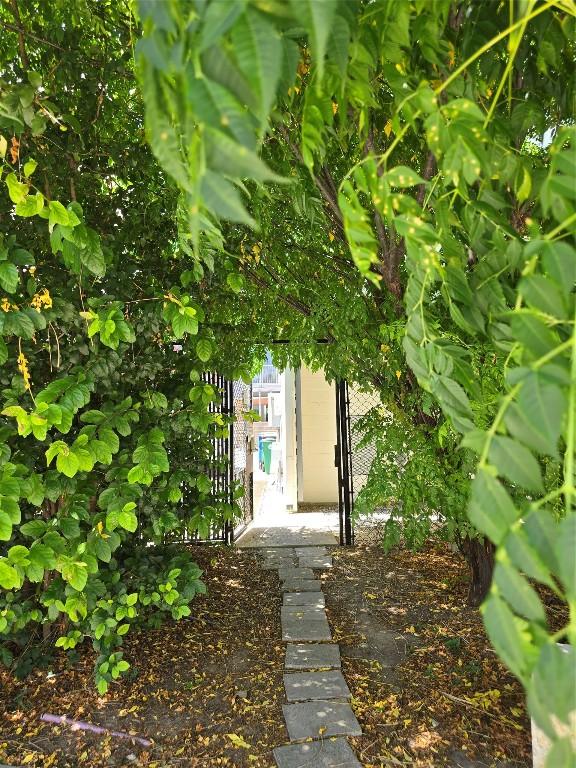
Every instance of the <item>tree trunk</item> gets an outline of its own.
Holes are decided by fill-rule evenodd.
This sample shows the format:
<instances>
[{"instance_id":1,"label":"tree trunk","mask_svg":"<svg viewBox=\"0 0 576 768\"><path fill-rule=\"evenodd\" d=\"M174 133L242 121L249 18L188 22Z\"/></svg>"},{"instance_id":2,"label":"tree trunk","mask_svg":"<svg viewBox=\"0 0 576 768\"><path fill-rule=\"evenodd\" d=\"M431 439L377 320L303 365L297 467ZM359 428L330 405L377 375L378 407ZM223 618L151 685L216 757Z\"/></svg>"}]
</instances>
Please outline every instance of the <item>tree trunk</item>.
<instances>
[{"instance_id":1,"label":"tree trunk","mask_svg":"<svg viewBox=\"0 0 576 768\"><path fill-rule=\"evenodd\" d=\"M466 537L461 542L459 547L470 567L471 577L467 601L470 606L475 607L479 606L486 596L490 587L494 566L494 546L487 538L472 538Z\"/></svg>"}]
</instances>

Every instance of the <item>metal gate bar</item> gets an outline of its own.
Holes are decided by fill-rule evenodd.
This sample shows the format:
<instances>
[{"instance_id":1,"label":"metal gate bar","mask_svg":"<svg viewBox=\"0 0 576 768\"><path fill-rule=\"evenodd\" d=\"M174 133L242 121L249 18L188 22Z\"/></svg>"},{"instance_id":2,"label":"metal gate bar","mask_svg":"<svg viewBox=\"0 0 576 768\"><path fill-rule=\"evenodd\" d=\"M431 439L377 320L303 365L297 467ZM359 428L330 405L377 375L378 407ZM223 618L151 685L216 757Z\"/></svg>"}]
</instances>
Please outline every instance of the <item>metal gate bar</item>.
<instances>
[{"instance_id":1,"label":"metal gate bar","mask_svg":"<svg viewBox=\"0 0 576 768\"><path fill-rule=\"evenodd\" d=\"M352 444L349 412L350 408L348 383L344 380L337 380L336 385L336 408L337 430L337 444L335 448L335 463L338 469L339 522L340 534L340 544L350 546L354 544L354 530L352 521L353 505L354 500L352 466Z\"/></svg>"}]
</instances>

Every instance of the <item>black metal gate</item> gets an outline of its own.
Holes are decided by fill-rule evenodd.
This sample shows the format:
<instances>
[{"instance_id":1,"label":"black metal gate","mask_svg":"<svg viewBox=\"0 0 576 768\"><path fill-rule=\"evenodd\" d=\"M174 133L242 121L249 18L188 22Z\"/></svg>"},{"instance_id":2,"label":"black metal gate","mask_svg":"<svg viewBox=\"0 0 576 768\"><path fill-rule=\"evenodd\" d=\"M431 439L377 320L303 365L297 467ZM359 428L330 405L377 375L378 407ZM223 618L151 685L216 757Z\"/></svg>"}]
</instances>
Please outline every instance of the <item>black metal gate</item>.
<instances>
[{"instance_id":1,"label":"black metal gate","mask_svg":"<svg viewBox=\"0 0 576 768\"><path fill-rule=\"evenodd\" d=\"M338 470L339 525L341 545L354 545L354 529L352 521L352 517L354 502L353 479L351 471L352 456L351 445L351 429L349 407L349 391L347 382L339 379L336 383L336 409L337 431L337 444L335 448L335 464Z\"/></svg>"},{"instance_id":2,"label":"black metal gate","mask_svg":"<svg viewBox=\"0 0 576 768\"><path fill-rule=\"evenodd\" d=\"M233 501L237 501L241 510L241 515L234 520L230 530L229 543L233 542L253 519L253 484L251 432L249 426L249 422L245 420L244 413L252 409L252 385L238 380L233 382L229 382L234 419L230 427L230 435L231 445L230 460L232 472L232 485L231 490Z\"/></svg>"},{"instance_id":3,"label":"black metal gate","mask_svg":"<svg viewBox=\"0 0 576 768\"><path fill-rule=\"evenodd\" d=\"M253 491L249 424L242 415L252 409L252 387L240 381L232 381L221 375L213 372L204 372L201 380L212 387L216 394L207 408L211 414L221 414L227 422L216 430L211 440L210 455L200 459L203 471L211 482L210 502L219 513L214 516L206 530L199 531L193 520L189 518L189 508L194 505L192 489L185 492L182 502L184 525L179 531L166 536L165 541L196 543L206 542L231 544L253 518Z\"/></svg>"},{"instance_id":4,"label":"black metal gate","mask_svg":"<svg viewBox=\"0 0 576 768\"><path fill-rule=\"evenodd\" d=\"M350 545L362 543L374 543L373 525L369 531L364 531L358 525L354 514L356 498L366 481L375 455L374 445L362 443L362 437L357 427L359 421L374 407L380 403L377 392L364 392L354 387L350 387L347 381L337 380L336 385L337 444L335 448L335 463L338 469L340 545Z\"/></svg>"}]
</instances>

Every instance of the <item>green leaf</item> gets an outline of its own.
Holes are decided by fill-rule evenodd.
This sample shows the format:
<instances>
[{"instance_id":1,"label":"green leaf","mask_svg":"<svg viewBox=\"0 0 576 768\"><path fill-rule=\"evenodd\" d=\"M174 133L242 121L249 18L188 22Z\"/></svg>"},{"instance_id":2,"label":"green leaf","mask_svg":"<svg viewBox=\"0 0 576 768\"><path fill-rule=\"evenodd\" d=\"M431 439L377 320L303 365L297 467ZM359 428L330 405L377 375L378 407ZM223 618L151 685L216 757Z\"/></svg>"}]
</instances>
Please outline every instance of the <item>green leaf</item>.
<instances>
[{"instance_id":1,"label":"green leaf","mask_svg":"<svg viewBox=\"0 0 576 768\"><path fill-rule=\"evenodd\" d=\"M29 552L29 557L32 562L39 566L52 569L55 565L55 554L51 547L45 544L35 541L32 545Z\"/></svg>"},{"instance_id":2,"label":"green leaf","mask_svg":"<svg viewBox=\"0 0 576 768\"><path fill-rule=\"evenodd\" d=\"M232 183L215 172L207 170L202 180L201 191L207 206L213 213L222 218L230 221L242 223L256 229L256 223L245 209L237 189Z\"/></svg>"},{"instance_id":3,"label":"green leaf","mask_svg":"<svg viewBox=\"0 0 576 768\"><path fill-rule=\"evenodd\" d=\"M576 703L574 689L574 681L576 677L576 652L573 646L554 643L546 643L543 648L534 669L531 682L527 689L529 711L543 731L552 739L558 739L559 733L563 732L567 735L573 732L573 720ZM573 768L573 762L547 762L547 768ZM573 753L568 755L573 759Z\"/></svg>"},{"instance_id":4,"label":"green leaf","mask_svg":"<svg viewBox=\"0 0 576 768\"><path fill-rule=\"evenodd\" d=\"M171 321L172 330L175 337L178 338L183 338L186 333L189 333L193 335L197 334L199 325L198 320L193 312L189 311L180 311L180 309L184 310L192 310L192 307L182 307L175 313Z\"/></svg>"},{"instance_id":5,"label":"green leaf","mask_svg":"<svg viewBox=\"0 0 576 768\"><path fill-rule=\"evenodd\" d=\"M18 204L24 200L28 193L28 185L24 183L19 182L15 174L16 173L11 173L6 176L5 182L8 188L9 196L13 203Z\"/></svg>"},{"instance_id":6,"label":"green leaf","mask_svg":"<svg viewBox=\"0 0 576 768\"><path fill-rule=\"evenodd\" d=\"M546 615L541 602L535 590L531 587L526 579L513 567L505 563L499 562L495 567L493 579L499 590L513 610L526 618L544 625L546 624Z\"/></svg>"},{"instance_id":7,"label":"green leaf","mask_svg":"<svg viewBox=\"0 0 576 768\"><path fill-rule=\"evenodd\" d=\"M22 534L31 538L37 539L41 537L46 531L47 527L47 523L42 520L32 520L27 522L20 527L20 530Z\"/></svg>"},{"instance_id":8,"label":"green leaf","mask_svg":"<svg viewBox=\"0 0 576 768\"><path fill-rule=\"evenodd\" d=\"M38 192L34 195L28 195L20 202L16 205L15 210L16 215L23 217L31 217L39 214L43 210L45 199L42 193Z\"/></svg>"},{"instance_id":9,"label":"green leaf","mask_svg":"<svg viewBox=\"0 0 576 768\"><path fill-rule=\"evenodd\" d=\"M0 541L10 541L12 534L12 528L13 526L11 517L8 513L1 509L0 510Z\"/></svg>"},{"instance_id":10,"label":"green leaf","mask_svg":"<svg viewBox=\"0 0 576 768\"><path fill-rule=\"evenodd\" d=\"M576 601L576 514L572 511L560 524L555 544L555 550L559 568L559 575L569 600Z\"/></svg>"},{"instance_id":11,"label":"green leaf","mask_svg":"<svg viewBox=\"0 0 576 768\"><path fill-rule=\"evenodd\" d=\"M20 579L16 570L6 562L5 558L0 558L0 586L4 589L8 590L20 587Z\"/></svg>"},{"instance_id":12,"label":"green leaf","mask_svg":"<svg viewBox=\"0 0 576 768\"><path fill-rule=\"evenodd\" d=\"M532 491L544 491L540 466L530 451L521 444L507 437L495 436L491 442L489 454L490 461L497 469L499 474L515 484Z\"/></svg>"},{"instance_id":13,"label":"green leaf","mask_svg":"<svg viewBox=\"0 0 576 768\"><path fill-rule=\"evenodd\" d=\"M541 275L530 275L525 277L520 281L519 288L520 291L529 305L553 317L565 318L567 314L562 292L555 282Z\"/></svg>"},{"instance_id":14,"label":"green leaf","mask_svg":"<svg viewBox=\"0 0 576 768\"><path fill-rule=\"evenodd\" d=\"M33 159L29 159L23 166L25 177L29 177L33 174L36 169L38 165L37 161Z\"/></svg>"},{"instance_id":15,"label":"green leaf","mask_svg":"<svg viewBox=\"0 0 576 768\"><path fill-rule=\"evenodd\" d=\"M137 530L138 523L136 515L132 509L127 509L128 505L125 505L125 507L117 513L117 517L118 523L121 527L130 532L133 533Z\"/></svg>"},{"instance_id":16,"label":"green leaf","mask_svg":"<svg viewBox=\"0 0 576 768\"><path fill-rule=\"evenodd\" d=\"M565 296L569 295L572 291L576 282L576 251L569 243L561 242L545 242L542 247L543 257L543 262L547 273L561 289Z\"/></svg>"},{"instance_id":17,"label":"green leaf","mask_svg":"<svg viewBox=\"0 0 576 768\"><path fill-rule=\"evenodd\" d=\"M486 469L479 469L472 483L472 490L468 510L468 516L475 527L489 538L496 544L500 544L511 525L515 522L519 515L509 495L499 481Z\"/></svg>"},{"instance_id":18,"label":"green leaf","mask_svg":"<svg viewBox=\"0 0 576 768\"><path fill-rule=\"evenodd\" d=\"M69 559L61 560L61 572L64 579L75 589L79 591L82 591L86 585L88 577L86 563Z\"/></svg>"},{"instance_id":19,"label":"green leaf","mask_svg":"<svg viewBox=\"0 0 576 768\"><path fill-rule=\"evenodd\" d=\"M257 104L256 113L259 120L261 133L264 132L276 93L276 89L281 71L283 50L280 35L272 25L256 9L248 8L231 30L232 49L240 70L248 82Z\"/></svg>"},{"instance_id":20,"label":"green leaf","mask_svg":"<svg viewBox=\"0 0 576 768\"><path fill-rule=\"evenodd\" d=\"M101 248L94 248L89 245L85 248L80 250L80 261L90 272L99 277L103 276L106 271L106 262Z\"/></svg>"},{"instance_id":21,"label":"green leaf","mask_svg":"<svg viewBox=\"0 0 576 768\"><path fill-rule=\"evenodd\" d=\"M79 469L80 463L77 457L73 452L69 451L67 454L63 453L59 453L57 458L56 465L58 471L70 478L75 476Z\"/></svg>"},{"instance_id":22,"label":"green leaf","mask_svg":"<svg viewBox=\"0 0 576 768\"><path fill-rule=\"evenodd\" d=\"M0 264L0 285L7 293L14 293L19 283L19 275L17 267L9 261L2 261Z\"/></svg>"},{"instance_id":23,"label":"green leaf","mask_svg":"<svg viewBox=\"0 0 576 768\"><path fill-rule=\"evenodd\" d=\"M427 183L422 177L412 169L406 166L397 166L386 173L385 180L392 186L400 188L405 188Z\"/></svg>"},{"instance_id":24,"label":"green leaf","mask_svg":"<svg viewBox=\"0 0 576 768\"><path fill-rule=\"evenodd\" d=\"M100 536L96 536L93 541L92 546L94 552L97 557L102 561L108 563L111 559L111 549L110 545L107 540L104 539Z\"/></svg>"},{"instance_id":25,"label":"green leaf","mask_svg":"<svg viewBox=\"0 0 576 768\"><path fill-rule=\"evenodd\" d=\"M486 630L495 649L506 665L520 680L526 683L532 661L536 659L537 651L531 642L531 638L526 622L516 617L504 601L494 594L490 594L481 609Z\"/></svg>"},{"instance_id":26,"label":"green leaf","mask_svg":"<svg viewBox=\"0 0 576 768\"><path fill-rule=\"evenodd\" d=\"M295 18L305 27L309 38L313 59L318 71L318 80L322 82L327 43L331 33L338 4L333 0L289 0Z\"/></svg>"},{"instance_id":27,"label":"green leaf","mask_svg":"<svg viewBox=\"0 0 576 768\"><path fill-rule=\"evenodd\" d=\"M24 339L32 339L35 333L35 328L33 322L24 311L11 311L4 314L4 336L14 335Z\"/></svg>"},{"instance_id":28,"label":"green leaf","mask_svg":"<svg viewBox=\"0 0 576 768\"><path fill-rule=\"evenodd\" d=\"M203 338L199 339L196 345L196 353L199 359L206 363L212 355L212 344L210 340Z\"/></svg>"},{"instance_id":29,"label":"green leaf","mask_svg":"<svg viewBox=\"0 0 576 768\"><path fill-rule=\"evenodd\" d=\"M76 518L72 517L60 517L58 521L59 527L63 534L67 539L74 539L80 537L80 529L79 522Z\"/></svg>"},{"instance_id":30,"label":"green leaf","mask_svg":"<svg viewBox=\"0 0 576 768\"><path fill-rule=\"evenodd\" d=\"M561 431L566 402L563 391L558 387L549 383L541 376L536 373L532 373L525 379L515 403L511 404L503 418L509 433L535 451L553 456L557 456L557 444Z\"/></svg>"},{"instance_id":31,"label":"green leaf","mask_svg":"<svg viewBox=\"0 0 576 768\"><path fill-rule=\"evenodd\" d=\"M49 229L52 230L56 224L60 224L64 226L70 226L70 218L69 213L63 205L58 201L53 200L48 203L48 207Z\"/></svg>"},{"instance_id":32,"label":"green leaf","mask_svg":"<svg viewBox=\"0 0 576 768\"><path fill-rule=\"evenodd\" d=\"M274 173L256 153L233 140L221 131L206 129L206 156L210 168L223 174L241 179L251 179L262 182L271 181L278 183L289 181Z\"/></svg>"}]
</instances>

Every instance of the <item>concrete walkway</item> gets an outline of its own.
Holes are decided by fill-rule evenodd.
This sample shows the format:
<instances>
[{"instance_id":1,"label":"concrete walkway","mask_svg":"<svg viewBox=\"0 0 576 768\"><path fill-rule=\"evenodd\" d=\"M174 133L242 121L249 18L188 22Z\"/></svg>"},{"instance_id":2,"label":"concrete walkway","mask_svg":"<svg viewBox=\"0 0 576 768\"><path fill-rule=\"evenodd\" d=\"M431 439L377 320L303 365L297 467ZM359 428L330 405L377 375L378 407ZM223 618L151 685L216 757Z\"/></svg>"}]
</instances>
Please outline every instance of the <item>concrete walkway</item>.
<instances>
[{"instance_id":1,"label":"concrete walkway","mask_svg":"<svg viewBox=\"0 0 576 768\"><path fill-rule=\"evenodd\" d=\"M312 512L298 513L290 513L274 509L268 514L262 515L251 522L236 542L236 546L243 548L265 548L310 546L336 546L339 542L339 520L337 512L321 513Z\"/></svg>"},{"instance_id":2,"label":"concrete walkway","mask_svg":"<svg viewBox=\"0 0 576 768\"><path fill-rule=\"evenodd\" d=\"M298 546L291 546L292 536L287 540L279 536L274 538L275 545L260 549L263 569L277 569L282 583L283 603L281 616L282 634L286 647L284 683L287 703L282 705L290 742L273 750L277 768L362 768L345 737L361 735L362 731L349 703L351 695L342 673L339 646L333 642L325 610L325 603L320 581L313 572L332 567L332 559L326 546L302 546L302 535L298 541Z\"/></svg>"}]
</instances>

